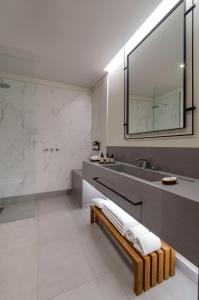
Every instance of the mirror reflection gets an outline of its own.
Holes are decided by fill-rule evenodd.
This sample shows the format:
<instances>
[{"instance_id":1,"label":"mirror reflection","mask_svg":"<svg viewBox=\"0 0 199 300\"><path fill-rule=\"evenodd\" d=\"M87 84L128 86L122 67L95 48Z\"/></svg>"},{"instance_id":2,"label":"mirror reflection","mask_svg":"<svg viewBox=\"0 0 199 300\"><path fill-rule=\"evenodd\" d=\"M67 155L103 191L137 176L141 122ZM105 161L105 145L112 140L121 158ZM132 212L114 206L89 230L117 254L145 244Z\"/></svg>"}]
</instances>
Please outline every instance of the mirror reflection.
<instances>
[{"instance_id":1,"label":"mirror reflection","mask_svg":"<svg viewBox=\"0 0 199 300\"><path fill-rule=\"evenodd\" d=\"M184 5L182 4L171 14L135 49L128 55L128 104L127 102L128 133L131 134L165 130L183 128L184 124L183 116L184 114L184 74L185 70L184 55Z\"/></svg>"}]
</instances>

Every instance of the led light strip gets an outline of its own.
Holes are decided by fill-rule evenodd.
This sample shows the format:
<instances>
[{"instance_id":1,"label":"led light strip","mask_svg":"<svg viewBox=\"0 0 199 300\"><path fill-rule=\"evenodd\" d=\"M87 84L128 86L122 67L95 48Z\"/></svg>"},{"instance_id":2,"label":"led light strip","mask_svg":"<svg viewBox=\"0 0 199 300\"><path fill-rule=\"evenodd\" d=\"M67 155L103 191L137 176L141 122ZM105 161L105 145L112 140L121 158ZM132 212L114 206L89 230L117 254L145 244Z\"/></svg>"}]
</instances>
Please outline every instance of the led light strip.
<instances>
[{"instance_id":1,"label":"led light strip","mask_svg":"<svg viewBox=\"0 0 199 300\"><path fill-rule=\"evenodd\" d=\"M180 0L163 0L160 4L152 13L141 26L133 35L124 46L115 56L105 68L104 70L107 72L110 72L116 68L124 54L124 50L126 54L126 55L137 46L139 42L141 42L144 37L162 20L168 13Z\"/></svg>"}]
</instances>

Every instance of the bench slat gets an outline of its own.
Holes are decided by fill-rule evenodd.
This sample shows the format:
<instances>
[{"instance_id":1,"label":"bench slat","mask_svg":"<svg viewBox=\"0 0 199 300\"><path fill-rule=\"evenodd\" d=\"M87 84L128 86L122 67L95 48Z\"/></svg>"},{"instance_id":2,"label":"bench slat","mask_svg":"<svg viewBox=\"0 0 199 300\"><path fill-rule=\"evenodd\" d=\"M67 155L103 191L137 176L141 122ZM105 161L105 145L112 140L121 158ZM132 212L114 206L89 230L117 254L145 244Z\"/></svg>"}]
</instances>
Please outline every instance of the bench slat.
<instances>
[{"instance_id":1,"label":"bench slat","mask_svg":"<svg viewBox=\"0 0 199 300\"><path fill-rule=\"evenodd\" d=\"M157 274L158 260L158 256L156 252L154 252L150 254L151 262L151 287L154 287L156 285L157 281Z\"/></svg>"},{"instance_id":2,"label":"bench slat","mask_svg":"<svg viewBox=\"0 0 199 300\"><path fill-rule=\"evenodd\" d=\"M158 258L158 264L157 268L158 266L157 277L157 281L159 284L163 282L164 278L164 253L162 249L160 249L156 251Z\"/></svg>"},{"instance_id":3,"label":"bench slat","mask_svg":"<svg viewBox=\"0 0 199 300\"><path fill-rule=\"evenodd\" d=\"M176 251L166 243L162 241L162 244L166 246L166 247L170 249L170 270L169 274L170 276L174 276L175 274L176 257Z\"/></svg>"},{"instance_id":4,"label":"bench slat","mask_svg":"<svg viewBox=\"0 0 199 300\"><path fill-rule=\"evenodd\" d=\"M95 222L95 213L93 208L91 205L90 212L90 220L91 224L94 224Z\"/></svg>"},{"instance_id":5,"label":"bench slat","mask_svg":"<svg viewBox=\"0 0 199 300\"><path fill-rule=\"evenodd\" d=\"M162 245L161 247L164 252L164 278L165 280L169 279L170 269L170 247L168 246L163 242L162 241Z\"/></svg>"},{"instance_id":6,"label":"bench slat","mask_svg":"<svg viewBox=\"0 0 199 300\"><path fill-rule=\"evenodd\" d=\"M103 224L110 233L112 235L134 264L134 291L136 295L140 295L144 289L145 292L151 288L149 287L155 287L156 283L160 283L169 278L169 276L175 276L175 250L162 241L161 249L158 250L148 255L144 256L136 249L133 246L116 228L103 213L99 208L91 206L90 219L92 224L96 222Z\"/></svg>"},{"instance_id":7,"label":"bench slat","mask_svg":"<svg viewBox=\"0 0 199 300\"><path fill-rule=\"evenodd\" d=\"M134 265L134 291L137 296L138 296L142 293L143 289L143 261L140 261L142 262L136 263Z\"/></svg>"},{"instance_id":8,"label":"bench slat","mask_svg":"<svg viewBox=\"0 0 199 300\"><path fill-rule=\"evenodd\" d=\"M170 276L174 276L175 274L176 257L176 251L172 248L171 248L170 252L171 250L170 257Z\"/></svg>"},{"instance_id":9,"label":"bench slat","mask_svg":"<svg viewBox=\"0 0 199 300\"><path fill-rule=\"evenodd\" d=\"M144 263L144 278L143 287L144 291L146 291L150 289L150 281L151 267L150 256L148 255L143 257Z\"/></svg>"}]
</instances>

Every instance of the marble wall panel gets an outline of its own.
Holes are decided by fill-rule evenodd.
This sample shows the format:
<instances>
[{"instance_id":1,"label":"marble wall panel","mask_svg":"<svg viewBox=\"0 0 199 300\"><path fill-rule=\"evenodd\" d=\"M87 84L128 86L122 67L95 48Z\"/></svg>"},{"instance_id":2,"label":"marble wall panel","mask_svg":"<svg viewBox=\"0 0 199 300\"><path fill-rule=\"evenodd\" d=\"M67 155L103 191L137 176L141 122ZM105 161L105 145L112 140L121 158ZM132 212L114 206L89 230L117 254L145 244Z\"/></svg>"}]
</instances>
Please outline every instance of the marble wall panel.
<instances>
[{"instance_id":1,"label":"marble wall panel","mask_svg":"<svg viewBox=\"0 0 199 300\"><path fill-rule=\"evenodd\" d=\"M91 144L91 97L86 92L82 91L48 86L16 80L4 79L4 81L9 83L11 87L8 89L0 89L0 198L21 195L67 189L71 189L71 170L81 168L82 160L86 159L90 156ZM43 150L48 148L48 152ZM56 148L61 151L55 151Z\"/></svg>"}]
</instances>

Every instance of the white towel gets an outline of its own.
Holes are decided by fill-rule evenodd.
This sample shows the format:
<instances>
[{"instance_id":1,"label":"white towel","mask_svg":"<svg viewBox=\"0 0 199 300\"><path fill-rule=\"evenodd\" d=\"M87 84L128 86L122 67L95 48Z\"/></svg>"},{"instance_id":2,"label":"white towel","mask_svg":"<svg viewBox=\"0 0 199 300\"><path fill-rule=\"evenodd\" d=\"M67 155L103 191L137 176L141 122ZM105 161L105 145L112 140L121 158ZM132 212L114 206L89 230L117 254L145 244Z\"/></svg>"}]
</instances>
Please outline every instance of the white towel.
<instances>
[{"instance_id":1,"label":"white towel","mask_svg":"<svg viewBox=\"0 0 199 300\"><path fill-rule=\"evenodd\" d=\"M105 206L104 206L102 210L103 213L115 223L113 224L117 224L118 228L119 226L121 230L124 231L124 227L122 225L118 220L119 219L115 218L115 216L108 210L107 210Z\"/></svg>"},{"instance_id":2,"label":"white towel","mask_svg":"<svg viewBox=\"0 0 199 300\"><path fill-rule=\"evenodd\" d=\"M105 201L109 201L110 200L106 200L101 198L93 198L91 201L91 205L95 206L101 209L104 207L104 203Z\"/></svg>"},{"instance_id":3,"label":"white towel","mask_svg":"<svg viewBox=\"0 0 199 300\"><path fill-rule=\"evenodd\" d=\"M104 214L116 228L124 237L125 235L125 233L123 229L120 225L121 224L117 224L119 223L114 219L116 218L112 218L114 217L108 212L104 210L103 211Z\"/></svg>"},{"instance_id":4,"label":"white towel","mask_svg":"<svg viewBox=\"0 0 199 300\"><path fill-rule=\"evenodd\" d=\"M104 208L112 214L118 221L123 229L125 230L131 226L133 226L139 224L136 220L122 209L113 202L112 201L108 201L104 203Z\"/></svg>"},{"instance_id":5,"label":"white towel","mask_svg":"<svg viewBox=\"0 0 199 300\"><path fill-rule=\"evenodd\" d=\"M127 228L125 234L126 232L126 237L130 242L134 243L134 241L135 241L137 237L141 236L141 235L149 233L149 231L146 227L141 224L137 224L136 226L130 226Z\"/></svg>"},{"instance_id":6,"label":"white towel","mask_svg":"<svg viewBox=\"0 0 199 300\"><path fill-rule=\"evenodd\" d=\"M160 249L161 247L161 242L159 238L154 234L151 232L144 234L137 237L134 243L134 247L139 251L140 251L143 256L147 255L152 252Z\"/></svg>"}]
</instances>

